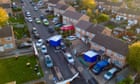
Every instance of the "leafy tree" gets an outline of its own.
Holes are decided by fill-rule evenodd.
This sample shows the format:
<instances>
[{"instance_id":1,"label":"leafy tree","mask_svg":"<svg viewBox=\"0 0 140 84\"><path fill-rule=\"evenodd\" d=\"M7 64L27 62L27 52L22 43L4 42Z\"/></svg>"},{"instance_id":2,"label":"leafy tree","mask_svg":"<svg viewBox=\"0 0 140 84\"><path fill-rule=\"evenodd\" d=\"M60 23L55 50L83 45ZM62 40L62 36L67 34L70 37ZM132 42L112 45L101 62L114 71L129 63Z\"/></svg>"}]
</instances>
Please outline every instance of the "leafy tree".
<instances>
[{"instance_id":1,"label":"leafy tree","mask_svg":"<svg viewBox=\"0 0 140 84\"><path fill-rule=\"evenodd\" d=\"M136 42L129 46L129 52L127 58L127 63L129 64L131 68L140 73L140 41Z\"/></svg>"},{"instance_id":2,"label":"leafy tree","mask_svg":"<svg viewBox=\"0 0 140 84\"><path fill-rule=\"evenodd\" d=\"M107 21L109 21L110 18L109 15L103 14L104 13L100 14L97 18L97 22L99 23Z\"/></svg>"},{"instance_id":3,"label":"leafy tree","mask_svg":"<svg viewBox=\"0 0 140 84\"><path fill-rule=\"evenodd\" d=\"M128 76L128 77L116 84L134 84L134 81L131 76Z\"/></svg>"},{"instance_id":4,"label":"leafy tree","mask_svg":"<svg viewBox=\"0 0 140 84\"><path fill-rule=\"evenodd\" d=\"M82 0L81 3L81 4L85 9L89 9L87 8L91 9L95 8L96 4L94 0Z\"/></svg>"},{"instance_id":5,"label":"leafy tree","mask_svg":"<svg viewBox=\"0 0 140 84\"><path fill-rule=\"evenodd\" d=\"M1 6L0 8L0 26L2 26L8 21L8 17L9 18L7 13L6 10L4 10Z\"/></svg>"}]
</instances>

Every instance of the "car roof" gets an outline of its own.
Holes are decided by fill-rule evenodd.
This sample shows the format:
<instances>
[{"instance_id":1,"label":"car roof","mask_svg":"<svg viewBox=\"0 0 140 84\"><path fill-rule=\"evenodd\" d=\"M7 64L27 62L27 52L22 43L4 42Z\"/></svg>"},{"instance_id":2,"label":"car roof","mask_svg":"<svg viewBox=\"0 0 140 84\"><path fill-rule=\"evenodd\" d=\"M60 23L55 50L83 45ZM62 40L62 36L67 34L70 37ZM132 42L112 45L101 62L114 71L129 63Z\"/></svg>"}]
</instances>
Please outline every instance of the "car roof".
<instances>
[{"instance_id":1,"label":"car roof","mask_svg":"<svg viewBox=\"0 0 140 84\"><path fill-rule=\"evenodd\" d=\"M44 56L46 57L44 58L49 57L51 56L47 54L47 55Z\"/></svg>"},{"instance_id":2,"label":"car roof","mask_svg":"<svg viewBox=\"0 0 140 84\"><path fill-rule=\"evenodd\" d=\"M69 57L73 56L69 53L66 53L64 54L68 57Z\"/></svg>"},{"instance_id":3,"label":"car roof","mask_svg":"<svg viewBox=\"0 0 140 84\"><path fill-rule=\"evenodd\" d=\"M117 71L117 68L113 67L115 68L112 68L108 71L112 73L113 73Z\"/></svg>"}]
</instances>

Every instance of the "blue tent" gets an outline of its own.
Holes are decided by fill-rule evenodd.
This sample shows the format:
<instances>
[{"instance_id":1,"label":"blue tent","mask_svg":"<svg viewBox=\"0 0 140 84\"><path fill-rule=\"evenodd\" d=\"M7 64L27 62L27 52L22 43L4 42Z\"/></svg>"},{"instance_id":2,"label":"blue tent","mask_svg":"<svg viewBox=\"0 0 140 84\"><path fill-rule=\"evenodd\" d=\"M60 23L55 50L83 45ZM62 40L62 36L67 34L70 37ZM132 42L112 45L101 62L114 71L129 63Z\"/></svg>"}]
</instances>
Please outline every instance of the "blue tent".
<instances>
[{"instance_id":1,"label":"blue tent","mask_svg":"<svg viewBox=\"0 0 140 84\"><path fill-rule=\"evenodd\" d=\"M98 56L99 56L98 53L97 53L93 51L88 51L84 53L84 60L88 62L95 62L96 61Z\"/></svg>"},{"instance_id":2,"label":"blue tent","mask_svg":"<svg viewBox=\"0 0 140 84\"><path fill-rule=\"evenodd\" d=\"M60 46L61 41L62 37L61 35L58 35L54 36L50 38L49 37L49 42L51 46Z\"/></svg>"}]
</instances>

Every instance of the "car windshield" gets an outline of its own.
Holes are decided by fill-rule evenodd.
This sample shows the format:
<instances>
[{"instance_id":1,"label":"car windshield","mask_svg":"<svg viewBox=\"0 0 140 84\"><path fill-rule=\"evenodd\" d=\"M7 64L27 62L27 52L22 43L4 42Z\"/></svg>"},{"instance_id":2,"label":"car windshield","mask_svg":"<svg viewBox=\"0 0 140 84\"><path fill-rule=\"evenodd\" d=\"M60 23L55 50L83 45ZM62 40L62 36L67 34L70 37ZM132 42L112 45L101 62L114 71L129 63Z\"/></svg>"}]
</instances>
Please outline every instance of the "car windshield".
<instances>
[{"instance_id":1,"label":"car windshield","mask_svg":"<svg viewBox=\"0 0 140 84\"><path fill-rule=\"evenodd\" d=\"M43 46L42 50L46 50L45 46L44 48Z\"/></svg>"},{"instance_id":2,"label":"car windshield","mask_svg":"<svg viewBox=\"0 0 140 84\"><path fill-rule=\"evenodd\" d=\"M99 71L101 69L99 67L95 65L94 68L94 70Z\"/></svg>"},{"instance_id":3,"label":"car windshield","mask_svg":"<svg viewBox=\"0 0 140 84\"><path fill-rule=\"evenodd\" d=\"M111 76L113 75L109 72L105 73L109 76Z\"/></svg>"},{"instance_id":4,"label":"car windshield","mask_svg":"<svg viewBox=\"0 0 140 84\"><path fill-rule=\"evenodd\" d=\"M51 63L51 60L49 58L45 58L47 59L46 63L49 64Z\"/></svg>"},{"instance_id":5,"label":"car windshield","mask_svg":"<svg viewBox=\"0 0 140 84\"><path fill-rule=\"evenodd\" d=\"M68 57L68 59L72 59L72 57Z\"/></svg>"}]
</instances>

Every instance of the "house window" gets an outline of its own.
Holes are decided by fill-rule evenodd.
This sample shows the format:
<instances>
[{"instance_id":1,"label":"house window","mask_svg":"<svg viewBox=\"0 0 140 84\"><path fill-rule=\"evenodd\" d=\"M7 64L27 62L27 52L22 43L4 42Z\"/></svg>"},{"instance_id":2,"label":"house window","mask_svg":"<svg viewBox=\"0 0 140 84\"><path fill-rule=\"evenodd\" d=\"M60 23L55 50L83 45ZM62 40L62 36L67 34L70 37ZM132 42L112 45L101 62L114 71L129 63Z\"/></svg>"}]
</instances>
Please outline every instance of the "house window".
<instances>
[{"instance_id":1,"label":"house window","mask_svg":"<svg viewBox=\"0 0 140 84\"><path fill-rule=\"evenodd\" d=\"M6 37L5 40L7 41L11 41L12 39L12 37Z\"/></svg>"},{"instance_id":2,"label":"house window","mask_svg":"<svg viewBox=\"0 0 140 84\"><path fill-rule=\"evenodd\" d=\"M14 46L11 42L10 44L5 44L4 47L6 49L14 48Z\"/></svg>"}]
</instances>

